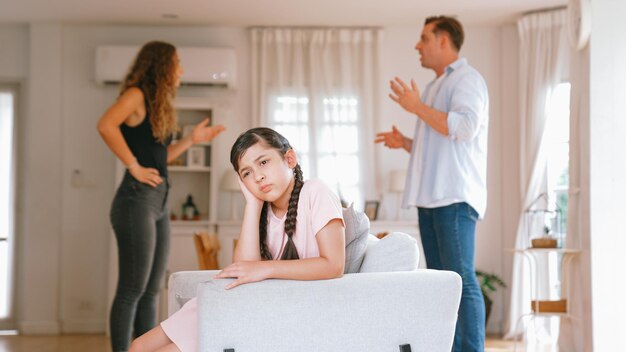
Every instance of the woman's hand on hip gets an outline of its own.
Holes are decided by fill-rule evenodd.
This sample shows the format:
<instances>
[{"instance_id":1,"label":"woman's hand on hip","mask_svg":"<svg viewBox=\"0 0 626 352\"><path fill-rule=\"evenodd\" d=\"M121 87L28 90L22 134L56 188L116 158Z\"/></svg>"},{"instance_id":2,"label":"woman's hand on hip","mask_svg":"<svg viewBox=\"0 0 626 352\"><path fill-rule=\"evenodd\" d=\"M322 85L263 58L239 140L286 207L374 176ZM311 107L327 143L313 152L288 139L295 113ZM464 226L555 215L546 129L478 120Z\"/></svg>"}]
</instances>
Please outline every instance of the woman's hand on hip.
<instances>
[{"instance_id":1,"label":"woman's hand on hip","mask_svg":"<svg viewBox=\"0 0 626 352\"><path fill-rule=\"evenodd\" d=\"M236 280L227 285L225 288L230 289L239 285L249 283L261 281L269 278L270 271L269 262L265 261L242 261L231 264L218 273L214 278L235 278Z\"/></svg>"},{"instance_id":2,"label":"woman's hand on hip","mask_svg":"<svg viewBox=\"0 0 626 352\"><path fill-rule=\"evenodd\" d=\"M135 163L128 168L131 175L137 180L142 183L148 184L153 187L156 187L164 181L159 175L158 169L151 168L147 168L143 167L137 163Z\"/></svg>"}]
</instances>

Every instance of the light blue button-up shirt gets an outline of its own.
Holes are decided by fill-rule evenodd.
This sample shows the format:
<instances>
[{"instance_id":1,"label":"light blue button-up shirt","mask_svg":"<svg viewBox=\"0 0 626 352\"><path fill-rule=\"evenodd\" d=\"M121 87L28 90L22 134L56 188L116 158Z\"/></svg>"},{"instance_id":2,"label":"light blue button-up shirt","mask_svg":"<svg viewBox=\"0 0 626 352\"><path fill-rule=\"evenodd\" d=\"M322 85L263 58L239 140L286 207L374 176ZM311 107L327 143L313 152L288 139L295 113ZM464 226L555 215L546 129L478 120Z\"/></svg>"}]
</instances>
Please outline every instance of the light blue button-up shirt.
<instances>
[{"instance_id":1,"label":"light blue button-up shirt","mask_svg":"<svg viewBox=\"0 0 626 352\"><path fill-rule=\"evenodd\" d=\"M460 202L466 202L475 209L482 219L486 209L486 179L489 102L487 86L481 74L469 65L464 57L447 66L439 83L435 79L427 85L422 95L422 100L433 108L448 114L448 136L442 135L420 119L417 119L403 201L404 208L413 206L431 208L444 206Z\"/></svg>"}]
</instances>

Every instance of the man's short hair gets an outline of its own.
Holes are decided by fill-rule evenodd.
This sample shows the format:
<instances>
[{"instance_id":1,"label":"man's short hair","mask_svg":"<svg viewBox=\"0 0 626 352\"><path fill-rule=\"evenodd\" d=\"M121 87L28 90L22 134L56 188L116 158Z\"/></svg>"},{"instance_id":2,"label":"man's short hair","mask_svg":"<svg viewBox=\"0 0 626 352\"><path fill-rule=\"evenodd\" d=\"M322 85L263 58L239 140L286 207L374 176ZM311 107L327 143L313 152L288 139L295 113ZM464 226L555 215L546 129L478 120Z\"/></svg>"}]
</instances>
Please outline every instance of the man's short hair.
<instances>
[{"instance_id":1,"label":"man's short hair","mask_svg":"<svg viewBox=\"0 0 626 352\"><path fill-rule=\"evenodd\" d=\"M425 25L432 23L434 23L435 27L433 31L436 35L437 33L442 31L448 33L453 45L457 52L460 51L462 45L464 41L464 31L462 26L460 22L456 19L452 17L444 16L434 16L428 17L425 21Z\"/></svg>"}]
</instances>

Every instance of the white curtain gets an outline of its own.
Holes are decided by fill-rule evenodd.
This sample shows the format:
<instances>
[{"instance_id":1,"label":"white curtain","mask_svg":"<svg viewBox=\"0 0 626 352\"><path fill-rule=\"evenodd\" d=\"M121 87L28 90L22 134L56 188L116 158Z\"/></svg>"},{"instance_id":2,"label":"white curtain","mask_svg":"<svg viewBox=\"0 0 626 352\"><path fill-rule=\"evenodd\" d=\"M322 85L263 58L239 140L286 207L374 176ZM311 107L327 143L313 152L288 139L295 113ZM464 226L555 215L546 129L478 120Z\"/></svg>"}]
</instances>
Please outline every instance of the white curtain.
<instances>
[{"instance_id":1,"label":"white curtain","mask_svg":"<svg viewBox=\"0 0 626 352\"><path fill-rule=\"evenodd\" d=\"M300 109L292 109L289 113L309 122L309 127L301 139L310 139L310 158L315 159L318 151L355 148L357 156L360 197L372 199L376 185L373 155L374 119L379 113L378 101L379 93L379 47L380 29L374 28L271 28L250 28L251 42L253 122L258 126L269 126L273 115L277 96L307 97L306 104L300 104ZM328 114L328 97L347 97L350 102L358 102L355 113L358 117L358 141L352 146L342 146L342 136L326 135L320 127L323 122L328 126L329 121L322 121ZM339 183L340 193L342 179L341 170L347 166L335 161L339 164L334 178ZM313 160L307 165L312 169L303 171L316 177L320 176ZM340 124L347 122L340 116L335 123ZM358 207L363 199L359 199Z\"/></svg>"},{"instance_id":2,"label":"white curtain","mask_svg":"<svg viewBox=\"0 0 626 352\"><path fill-rule=\"evenodd\" d=\"M518 31L520 38L520 89L521 147L520 164L521 195L524 202L521 208L516 236L516 249L528 248L528 238L525 219L523 211L542 193L547 191L546 158L544 147L544 134L546 123L546 104L551 91L560 83L568 52L565 28L566 18L566 10L558 10L529 14L518 20ZM512 280L510 287L511 297L509 314L508 314L505 338L513 338L522 332L515 330L518 319L523 315L530 312L529 271L522 255L516 254L514 258Z\"/></svg>"}]
</instances>

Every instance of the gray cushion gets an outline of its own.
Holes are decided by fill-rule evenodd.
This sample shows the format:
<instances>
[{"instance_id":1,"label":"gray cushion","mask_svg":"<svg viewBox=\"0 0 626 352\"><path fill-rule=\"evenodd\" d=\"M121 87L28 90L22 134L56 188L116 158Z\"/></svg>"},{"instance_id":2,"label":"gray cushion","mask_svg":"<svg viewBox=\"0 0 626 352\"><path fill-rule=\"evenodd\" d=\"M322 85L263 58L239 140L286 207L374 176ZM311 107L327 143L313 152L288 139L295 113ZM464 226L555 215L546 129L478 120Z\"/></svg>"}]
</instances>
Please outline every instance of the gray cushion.
<instances>
[{"instance_id":1,"label":"gray cushion","mask_svg":"<svg viewBox=\"0 0 626 352\"><path fill-rule=\"evenodd\" d=\"M360 268L359 272L363 273L368 272L381 272L406 271L417 270L419 259L419 252L416 240L408 234L399 232L394 232L379 240L372 236Z\"/></svg>"},{"instance_id":2,"label":"gray cushion","mask_svg":"<svg viewBox=\"0 0 626 352\"><path fill-rule=\"evenodd\" d=\"M345 266L344 273L354 273L359 272L365 253L367 245L367 239L369 232L370 225L369 220L365 214L354 209L352 204L348 208L343 208L343 215L345 226L346 247L345 260Z\"/></svg>"}]
</instances>

